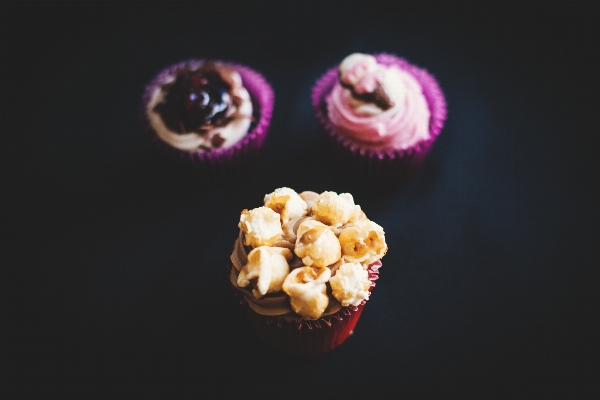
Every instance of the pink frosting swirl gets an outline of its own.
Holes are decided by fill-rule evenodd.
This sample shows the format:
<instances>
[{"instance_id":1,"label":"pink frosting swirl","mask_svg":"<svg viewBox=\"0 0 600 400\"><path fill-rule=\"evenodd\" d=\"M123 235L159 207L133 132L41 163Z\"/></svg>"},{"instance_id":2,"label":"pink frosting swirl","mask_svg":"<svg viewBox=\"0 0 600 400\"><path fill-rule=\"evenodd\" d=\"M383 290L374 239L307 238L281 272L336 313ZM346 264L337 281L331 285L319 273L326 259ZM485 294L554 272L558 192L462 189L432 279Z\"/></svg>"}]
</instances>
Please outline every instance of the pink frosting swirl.
<instances>
[{"instance_id":1,"label":"pink frosting swirl","mask_svg":"<svg viewBox=\"0 0 600 400\"><path fill-rule=\"evenodd\" d=\"M348 139L362 147L378 150L393 149L406 149L413 146L419 142L430 138L429 128L430 110L419 83L411 74L394 65L388 66L377 64L372 56L355 54L346 58L340 66L340 79L326 100L329 119L339 132L345 135Z\"/></svg>"}]
</instances>

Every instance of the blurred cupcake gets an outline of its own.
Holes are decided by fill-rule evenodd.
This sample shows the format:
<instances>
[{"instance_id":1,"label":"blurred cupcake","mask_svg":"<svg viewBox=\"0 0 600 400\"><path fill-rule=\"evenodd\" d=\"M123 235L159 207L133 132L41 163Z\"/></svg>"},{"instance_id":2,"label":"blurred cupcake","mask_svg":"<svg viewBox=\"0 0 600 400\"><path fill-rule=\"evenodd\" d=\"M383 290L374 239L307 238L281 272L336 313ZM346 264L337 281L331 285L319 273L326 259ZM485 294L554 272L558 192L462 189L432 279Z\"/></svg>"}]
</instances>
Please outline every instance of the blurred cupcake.
<instances>
[{"instance_id":1,"label":"blurred cupcake","mask_svg":"<svg viewBox=\"0 0 600 400\"><path fill-rule=\"evenodd\" d=\"M387 251L383 228L368 219L350 194L303 192L299 194L289 188L280 188L264 197L264 206L242 211L239 224L240 231L231 255L230 281L247 314L251 324L259 336L274 348L284 353L299 356L315 356L332 350L344 342L353 331L378 277L380 261Z\"/></svg>"},{"instance_id":2,"label":"blurred cupcake","mask_svg":"<svg viewBox=\"0 0 600 400\"><path fill-rule=\"evenodd\" d=\"M442 91L434 78L424 70L410 64L405 60L389 54L372 55L355 53L345 58L340 65L331 69L316 82L312 94L313 107L319 126L334 157L334 164L349 182L360 182L362 188L370 190L396 189L403 187L418 169L442 129L446 116L446 104Z\"/></svg>"},{"instance_id":3,"label":"blurred cupcake","mask_svg":"<svg viewBox=\"0 0 600 400\"><path fill-rule=\"evenodd\" d=\"M229 63L193 60L174 65L160 72L146 88L143 97L143 121L153 140L164 153L180 161L188 168L198 173L202 181L226 181L243 179L260 158L272 114L274 98L272 88L260 74L247 67Z\"/></svg>"}]
</instances>

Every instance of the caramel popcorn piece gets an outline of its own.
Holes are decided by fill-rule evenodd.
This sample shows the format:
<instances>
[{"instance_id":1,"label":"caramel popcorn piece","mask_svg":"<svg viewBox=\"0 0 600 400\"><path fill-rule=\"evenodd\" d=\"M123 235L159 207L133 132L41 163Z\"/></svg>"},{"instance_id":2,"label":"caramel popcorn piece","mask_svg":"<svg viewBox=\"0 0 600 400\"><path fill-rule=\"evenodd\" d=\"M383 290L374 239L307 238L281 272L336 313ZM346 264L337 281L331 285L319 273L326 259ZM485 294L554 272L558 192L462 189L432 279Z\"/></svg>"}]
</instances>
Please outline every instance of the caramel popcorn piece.
<instances>
[{"instance_id":1,"label":"caramel popcorn piece","mask_svg":"<svg viewBox=\"0 0 600 400\"><path fill-rule=\"evenodd\" d=\"M343 259L348 262L361 263L370 264L384 256L387 250L383 228L377 224L369 220L360 220L343 229L339 236L339 241L341 245Z\"/></svg>"},{"instance_id":2,"label":"caramel popcorn piece","mask_svg":"<svg viewBox=\"0 0 600 400\"><path fill-rule=\"evenodd\" d=\"M282 224L286 223L291 219L301 217L307 214L308 206L306 202L292 189L285 187L277 189L272 193L265 196L264 201L265 206L280 214Z\"/></svg>"},{"instance_id":3,"label":"caramel popcorn piece","mask_svg":"<svg viewBox=\"0 0 600 400\"><path fill-rule=\"evenodd\" d=\"M243 210L240 217L239 227L244 234L244 245L255 247L264 246L272 246L282 235L282 231L279 214L267 207L259 207L249 211Z\"/></svg>"},{"instance_id":4,"label":"caramel popcorn piece","mask_svg":"<svg viewBox=\"0 0 600 400\"><path fill-rule=\"evenodd\" d=\"M371 282L368 277L368 273L360 263L345 263L340 266L333 277L329 280L332 290L333 295L344 307L349 305L358 306L364 299L368 299Z\"/></svg>"},{"instance_id":5,"label":"caramel popcorn piece","mask_svg":"<svg viewBox=\"0 0 600 400\"><path fill-rule=\"evenodd\" d=\"M252 292L255 298L259 298L267 294L281 291L284 280L289 273L289 267L288 263L293 257L292 253L288 248L260 246L254 249L248 254L248 262L242 269L238 277L237 283L239 287L253 286Z\"/></svg>"},{"instance_id":6,"label":"caramel popcorn piece","mask_svg":"<svg viewBox=\"0 0 600 400\"><path fill-rule=\"evenodd\" d=\"M322 223L314 220L307 219L298 226L295 250L295 254L302 259L304 265L318 268L325 267L338 261L341 257L341 250L340 243L331 229Z\"/></svg>"},{"instance_id":7,"label":"caramel popcorn piece","mask_svg":"<svg viewBox=\"0 0 600 400\"><path fill-rule=\"evenodd\" d=\"M358 219L361 213L360 206L354 204L353 196L348 193L343 193L339 195L334 192L325 191L319 197L315 199L312 208L313 216L319 221L325 224L336 227L347 223L351 220Z\"/></svg>"},{"instance_id":8,"label":"caramel popcorn piece","mask_svg":"<svg viewBox=\"0 0 600 400\"><path fill-rule=\"evenodd\" d=\"M317 269L310 267L300 267L292 271L286 278L282 286L283 290L290 298L290 304L294 312L308 319L317 319L323 314L329 303L329 299L326 292L326 283L329 279L331 275L330 269L325 267Z\"/></svg>"}]
</instances>

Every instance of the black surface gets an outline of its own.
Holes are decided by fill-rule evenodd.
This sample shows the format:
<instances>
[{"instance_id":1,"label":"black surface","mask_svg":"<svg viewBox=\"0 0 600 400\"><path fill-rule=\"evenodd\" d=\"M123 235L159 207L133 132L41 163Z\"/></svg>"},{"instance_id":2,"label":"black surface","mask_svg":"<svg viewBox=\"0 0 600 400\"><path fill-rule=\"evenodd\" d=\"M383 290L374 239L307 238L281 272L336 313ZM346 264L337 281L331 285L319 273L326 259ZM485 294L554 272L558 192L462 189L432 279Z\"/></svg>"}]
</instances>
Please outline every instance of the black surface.
<instances>
[{"instance_id":1,"label":"black surface","mask_svg":"<svg viewBox=\"0 0 600 400\"><path fill-rule=\"evenodd\" d=\"M395 9L388 4L244 3L223 2L165 6L53 3L2 4L2 54L1 349L2 391L17 399L32 394L114 394L124 389L164 393L170 397L227 393L353 398L362 395L502 394L586 397L598 374L598 166L592 121L597 106L598 32L589 4L536 3L527 5L407 4ZM310 87L323 72L352 52L393 52L429 70L438 80L448 99L448 120L423 169L402 193L354 196L370 218L384 226L389 247L376 288L352 337L336 351L316 359L296 360L273 354L253 336L229 290L225 272L241 209L259 206L263 195L282 185L301 191L344 190L330 173L310 107ZM143 86L163 67L191 57L233 60L260 70L274 87L276 98L266 157L255 181L235 188L205 188L189 184L177 171L157 160L137 121Z\"/></svg>"}]
</instances>

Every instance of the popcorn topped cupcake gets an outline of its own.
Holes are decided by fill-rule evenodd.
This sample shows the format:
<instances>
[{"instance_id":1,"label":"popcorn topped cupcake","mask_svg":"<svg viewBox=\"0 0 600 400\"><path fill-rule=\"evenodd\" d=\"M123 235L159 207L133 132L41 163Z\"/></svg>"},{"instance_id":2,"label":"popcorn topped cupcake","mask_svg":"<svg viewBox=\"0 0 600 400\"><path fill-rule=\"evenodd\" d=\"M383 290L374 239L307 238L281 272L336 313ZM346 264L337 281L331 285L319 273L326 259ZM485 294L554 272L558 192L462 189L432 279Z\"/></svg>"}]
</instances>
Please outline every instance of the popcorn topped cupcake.
<instances>
[{"instance_id":1,"label":"popcorn topped cupcake","mask_svg":"<svg viewBox=\"0 0 600 400\"><path fill-rule=\"evenodd\" d=\"M280 188L264 197L264 206L242 211L239 224L240 232L231 255L232 266L230 280L245 305L256 332L283 351L299 355L314 355L333 349L344 341L355 325L377 277L380 260L387 251L383 229L367 218L350 194L303 192L299 194L289 188ZM285 326L295 326L296 333L291 333ZM279 338L273 343L274 336ZM332 321L343 321L338 324Z\"/></svg>"}]
</instances>

